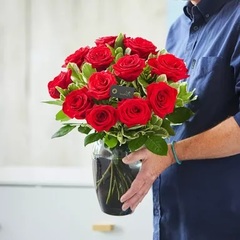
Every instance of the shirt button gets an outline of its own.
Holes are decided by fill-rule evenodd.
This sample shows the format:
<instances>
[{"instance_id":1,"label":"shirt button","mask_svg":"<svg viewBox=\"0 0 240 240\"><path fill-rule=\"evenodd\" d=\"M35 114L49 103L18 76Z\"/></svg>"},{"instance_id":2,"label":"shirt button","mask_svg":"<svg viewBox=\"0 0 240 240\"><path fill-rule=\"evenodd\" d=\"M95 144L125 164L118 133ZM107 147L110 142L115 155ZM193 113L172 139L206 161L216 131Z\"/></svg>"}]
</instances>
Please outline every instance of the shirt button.
<instances>
[{"instance_id":1,"label":"shirt button","mask_svg":"<svg viewBox=\"0 0 240 240\"><path fill-rule=\"evenodd\" d=\"M195 31L199 30L198 29L198 26L194 26L193 29Z\"/></svg>"},{"instance_id":2,"label":"shirt button","mask_svg":"<svg viewBox=\"0 0 240 240\"><path fill-rule=\"evenodd\" d=\"M153 210L154 216L159 216L160 214L159 213L159 209L156 207L154 207L154 212Z\"/></svg>"},{"instance_id":3,"label":"shirt button","mask_svg":"<svg viewBox=\"0 0 240 240\"><path fill-rule=\"evenodd\" d=\"M196 59L193 59L191 65L192 70L194 68L196 63Z\"/></svg>"},{"instance_id":4,"label":"shirt button","mask_svg":"<svg viewBox=\"0 0 240 240\"><path fill-rule=\"evenodd\" d=\"M207 14L205 16L206 18L210 18L208 17L211 15Z\"/></svg>"}]
</instances>

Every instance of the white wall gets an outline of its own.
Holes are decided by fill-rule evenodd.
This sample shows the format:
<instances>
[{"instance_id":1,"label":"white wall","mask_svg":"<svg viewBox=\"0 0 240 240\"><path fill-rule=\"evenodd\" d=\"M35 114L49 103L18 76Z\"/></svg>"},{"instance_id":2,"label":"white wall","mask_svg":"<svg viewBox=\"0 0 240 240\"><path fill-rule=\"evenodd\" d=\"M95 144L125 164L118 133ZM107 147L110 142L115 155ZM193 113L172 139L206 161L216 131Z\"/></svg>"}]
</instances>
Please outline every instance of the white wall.
<instances>
[{"instance_id":1,"label":"white wall","mask_svg":"<svg viewBox=\"0 0 240 240\"><path fill-rule=\"evenodd\" d=\"M60 139L51 140L51 135L61 126L53 119L58 107L41 103L42 100L49 100L47 89L47 83L57 75L65 57L81 46L92 45L95 39L100 36L116 34L123 32L130 36L141 36L153 41L159 48L163 48L167 30L166 0L123 0L119 1L99 0L70 0L66 1L58 0L0 0L0 81L1 85L0 102L0 166L80 166L91 165L90 155L91 151L91 146L83 148L83 136L75 132Z\"/></svg>"},{"instance_id":2,"label":"white wall","mask_svg":"<svg viewBox=\"0 0 240 240\"><path fill-rule=\"evenodd\" d=\"M168 0L167 3L167 24L169 28L171 25L176 19L179 15L183 13L183 7L186 3L189 0Z\"/></svg>"},{"instance_id":3,"label":"white wall","mask_svg":"<svg viewBox=\"0 0 240 240\"><path fill-rule=\"evenodd\" d=\"M41 103L42 100L49 100L47 89L47 83L59 73L61 65L65 57L81 46L92 45L95 39L100 36L116 34L123 32L130 36L141 36L153 41L160 48L164 47L168 27L181 11L180 0L124 0L118 1L108 0L0 0L0 134L0 184L3 198L1 203L3 215L0 221L0 235L6 240L13 239L12 234L16 234L16 239L24 236L17 233L26 227L32 226L31 234L44 234L39 227L38 222L53 219L54 225L51 231L64 237L64 233L76 234L74 239L78 239L78 233L84 234L78 226L84 215L84 223L88 224L89 220L85 221L86 216L93 221L107 219L98 213L99 207L95 200L90 204L92 211L82 215L79 204L89 204L87 195L81 191L89 191L86 186L92 186L91 165L91 146L83 147L83 136L74 131L63 138L51 140L51 135L61 126L53 119L58 107ZM151 191L139 207L139 212L134 213L132 219L117 219L116 234L126 234L125 239L132 239L131 233L131 221L135 218L139 220L139 224L144 223L143 234L140 229L137 239L146 238L144 235L151 237L152 227L152 218ZM43 185L57 186L57 190L49 190L47 195L43 195L44 188L35 187ZM55 208L51 208L51 195L56 197L56 193L64 196L59 198ZM72 186L85 186L80 192L76 187L77 198L68 192ZM74 215L66 226L61 218L57 219L60 214L64 214L68 216ZM19 188L19 185L34 186L35 192L29 186L26 191ZM57 206L70 206L61 211ZM41 224L42 229L51 225L47 224ZM31 202L21 201L24 197ZM30 205L33 207L30 212L28 208ZM18 219L23 219L19 225ZM59 229L62 223L64 228Z\"/></svg>"}]
</instances>

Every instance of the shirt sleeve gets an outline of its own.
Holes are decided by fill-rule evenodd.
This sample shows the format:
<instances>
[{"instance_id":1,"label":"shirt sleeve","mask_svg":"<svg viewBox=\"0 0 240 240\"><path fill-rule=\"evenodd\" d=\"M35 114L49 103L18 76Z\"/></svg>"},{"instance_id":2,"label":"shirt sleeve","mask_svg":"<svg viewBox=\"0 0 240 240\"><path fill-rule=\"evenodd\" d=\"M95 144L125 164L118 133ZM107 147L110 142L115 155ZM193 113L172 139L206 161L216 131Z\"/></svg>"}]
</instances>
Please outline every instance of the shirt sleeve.
<instances>
[{"instance_id":1,"label":"shirt sleeve","mask_svg":"<svg viewBox=\"0 0 240 240\"><path fill-rule=\"evenodd\" d=\"M231 59L231 65L233 68L234 72L234 76L236 80L236 84L235 89L237 96L238 94L239 100L239 112L235 114L234 118L240 127L240 53L240 24L238 24L238 37L235 48L234 52Z\"/></svg>"},{"instance_id":2,"label":"shirt sleeve","mask_svg":"<svg viewBox=\"0 0 240 240\"><path fill-rule=\"evenodd\" d=\"M240 112L236 113L238 114L235 114L234 118L238 124L240 128Z\"/></svg>"}]
</instances>

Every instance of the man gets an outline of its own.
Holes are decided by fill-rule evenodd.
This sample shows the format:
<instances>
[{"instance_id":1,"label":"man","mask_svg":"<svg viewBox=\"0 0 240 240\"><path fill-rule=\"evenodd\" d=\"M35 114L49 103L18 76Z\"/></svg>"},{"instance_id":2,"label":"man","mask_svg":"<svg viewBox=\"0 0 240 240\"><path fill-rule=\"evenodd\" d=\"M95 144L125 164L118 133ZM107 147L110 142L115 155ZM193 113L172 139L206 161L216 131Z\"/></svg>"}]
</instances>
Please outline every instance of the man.
<instances>
[{"instance_id":1,"label":"man","mask_svg":"<svg viewBox=\"0 0 240 240\"><path fill-rule=\"evenodd\" d=\"M188 67L190 77L186 80L190 89L195 89L199 98L188 106L196 113L189 121L175 129L176 135L170 140L177 142L173 145L169 144L169 150L167 156L158 156L145 149L138 150L125 158L124 162L128 164L142 158L142 168L129 191L122 196L123 209L130 208L134 210L144 197L153 184L154 218L154 240L240 240L240 114L239 110L240 94L240 0L194 0L188 1L184 9L184 13L173 25L170 29L167 41L167 50L185 60ZM180 160L182 164L176 164Z\"/></svg>"}]
</instances>

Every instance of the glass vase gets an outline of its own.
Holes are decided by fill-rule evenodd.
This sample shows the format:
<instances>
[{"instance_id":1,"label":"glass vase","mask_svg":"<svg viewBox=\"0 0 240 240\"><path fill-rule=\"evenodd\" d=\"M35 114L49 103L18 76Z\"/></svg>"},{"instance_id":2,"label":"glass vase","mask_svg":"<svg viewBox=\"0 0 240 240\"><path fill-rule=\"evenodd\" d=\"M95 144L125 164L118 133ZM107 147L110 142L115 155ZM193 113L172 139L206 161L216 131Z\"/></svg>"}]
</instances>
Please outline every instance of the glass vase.
<instances>
[{"instance_id":1,"label":"glass vase","mask_svg":"<svg viewBox=\"0 0 240 240\"><path fill-rule=\"evenodd\" d=\"M118 216L127 215L132 213L131 209L128 209L125 211L122 210L122 204L120 201L121 196L130 188L132 182L135 178L141 167L141 162L139 161L133 164L127 165L122 162L123 157L130 153L127 145L123 145L110 149L104 145L103 141L98 141L94 143L92 155L93 176L96 193L99 204L102 211L107 214L112 215Z\"/></svg>"}]
</instances>

